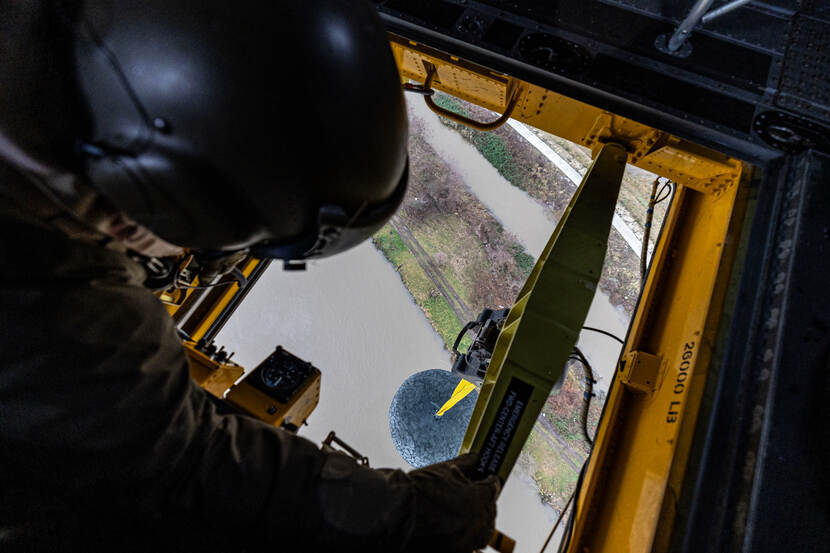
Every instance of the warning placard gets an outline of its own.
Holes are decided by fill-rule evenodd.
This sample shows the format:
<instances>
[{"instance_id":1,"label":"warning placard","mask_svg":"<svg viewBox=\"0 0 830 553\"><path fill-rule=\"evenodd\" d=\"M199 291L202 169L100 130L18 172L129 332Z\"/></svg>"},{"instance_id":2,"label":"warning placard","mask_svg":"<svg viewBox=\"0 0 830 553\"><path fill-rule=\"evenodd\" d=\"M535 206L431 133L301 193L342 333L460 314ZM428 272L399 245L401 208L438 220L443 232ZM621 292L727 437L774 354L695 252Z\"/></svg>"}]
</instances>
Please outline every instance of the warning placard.
<instances>
[{"instance_id":1,"label":"warning placard","mask_svg":"<svg viewBox=\"0 0 830 553\"><path fill-rule=\"evenodd\" d=\"M508 385L507 390L498 408L495 421L487 433L484 443L480 451L480 459L476 470L482 478L498 472L512 441L522 416L528 404L533 390L533 386L513 376Z\"/></svg>"}]
</instances>

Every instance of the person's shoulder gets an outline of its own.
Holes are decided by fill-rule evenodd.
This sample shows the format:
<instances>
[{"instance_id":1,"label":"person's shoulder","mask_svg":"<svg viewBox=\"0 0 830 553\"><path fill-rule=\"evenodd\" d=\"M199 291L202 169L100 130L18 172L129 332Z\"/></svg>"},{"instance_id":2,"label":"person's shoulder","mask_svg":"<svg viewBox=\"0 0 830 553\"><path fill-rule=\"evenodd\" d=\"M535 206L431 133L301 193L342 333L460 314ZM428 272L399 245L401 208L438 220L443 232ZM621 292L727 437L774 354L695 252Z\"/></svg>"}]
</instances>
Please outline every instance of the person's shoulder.
<instances>
[{"instance_id":1,"label":"person's shoulder","mask_svg":"<svg viewBox=\"0 0 830 553\"><path fill-rule=\"evenodd\" d=\"M0 210L0 279L6 283L27 281L45 283L49 281L107 281L129 285L140 286L146 276L142 267L120 250L109 248L106 244L70 237L60 230L21 212L6 208Z\"/></svg>"}]
</instances>

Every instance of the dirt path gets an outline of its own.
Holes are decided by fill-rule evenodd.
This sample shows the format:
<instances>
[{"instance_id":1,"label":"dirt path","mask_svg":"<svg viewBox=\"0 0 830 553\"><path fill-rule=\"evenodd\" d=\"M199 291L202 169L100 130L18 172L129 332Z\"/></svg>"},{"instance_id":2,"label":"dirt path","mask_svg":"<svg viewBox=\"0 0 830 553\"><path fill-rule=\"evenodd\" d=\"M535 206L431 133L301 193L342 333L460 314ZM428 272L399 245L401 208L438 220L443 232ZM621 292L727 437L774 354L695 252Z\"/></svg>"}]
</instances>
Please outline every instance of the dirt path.
<instances>
[{"instance_id":1,"label":"dirt path","mask_svg":"<svg viewBox=\"0 0 830 553\"><path fill-rule=\"evenodd\" d=\"M400 236L402 240L426 274L445 299L462 324L475 319L472 313L463 300L452 286L444 277L438 268L433 262L431 256L425 251L406 225L396 215L391 221L391 225Z\"/></svg>"},{"instance_id":2,"label":"dirt path","mask_svg":"<svg viewBox=\"0 0 830 553\"><path fill-rule=\"evenodd\" d=\"M585 455L572 448L569 444L560 437L557 432L550 428L540 420L537 420L534 427L538 432L546 441L551 448L560 454L560 458L568 464L574 471L579 472L584 461Z\"/></svg>"}]
</instances>

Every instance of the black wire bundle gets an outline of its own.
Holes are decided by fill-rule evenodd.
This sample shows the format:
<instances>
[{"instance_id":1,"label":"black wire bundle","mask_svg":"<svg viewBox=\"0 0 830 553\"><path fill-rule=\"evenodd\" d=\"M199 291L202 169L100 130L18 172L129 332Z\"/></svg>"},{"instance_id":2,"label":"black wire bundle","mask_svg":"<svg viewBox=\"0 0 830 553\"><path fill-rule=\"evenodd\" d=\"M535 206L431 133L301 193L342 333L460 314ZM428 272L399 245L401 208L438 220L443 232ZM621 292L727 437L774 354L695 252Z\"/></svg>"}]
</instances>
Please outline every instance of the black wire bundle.
<instances>
[{"instance_id":1,"label":"black wire bundle","mask_svg":"<svg viewBox=\"0 0 830 553\"><path fill-rule=\"evenodd\" d=\"M672 192L672 181L668 180L658 189L660 179L659 177L654 180L646 214L646 220L644 226L644 234L640 259L641 281L644 283L647 271L647 263L649 239L654 210L655 206L668 198Z\"/></svg>"},{"instance_id":2,"label":"black wire bundle","mask_svg":"<svg viewBox=\"0 0 830 553\"><path fill-rule=\"evenodd\" d=\"M586 357L579 348L575 346L573 351L568 359L579 362L583 368L586 387L584 394L584 400L581 420L584 439L592 449L593 441L589 434L588 425L588 419L592 396L594 396L593 386L596 382L592 368ZM584 470L587 465L587 458L580 471L580 476L577 484L559 515L555 523L541 549L539 553L544 553L555 531L563 519L565 514L578 491L584 474ZM593 330L609 336L621 342L623 341L610 333L601 330L588 327L582 327L587 330ZM573 516L569 519L568 526L568 532L572 526Z\"/></svg>"}]
</instances>

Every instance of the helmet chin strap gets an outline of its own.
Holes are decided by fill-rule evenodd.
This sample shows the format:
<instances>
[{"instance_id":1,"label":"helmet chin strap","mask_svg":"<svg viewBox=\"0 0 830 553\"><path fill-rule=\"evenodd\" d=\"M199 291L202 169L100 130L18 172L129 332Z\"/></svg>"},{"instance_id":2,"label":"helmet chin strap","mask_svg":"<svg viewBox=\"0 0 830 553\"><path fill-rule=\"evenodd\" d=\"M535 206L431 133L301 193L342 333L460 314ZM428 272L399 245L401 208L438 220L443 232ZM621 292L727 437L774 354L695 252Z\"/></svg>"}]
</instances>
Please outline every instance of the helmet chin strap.
<instances>
[{"instance_id":1,"label":"helmet chin strap","mask_svg":"<svg viewBox=\"0 0 830 553\"><path fill-rule=\"evenodd\" d=\"M367 202L363 202L353 213L349 214L345 207L334 204L323 204L318 209L315 228L311 229L292 243L282 244L273 244L266 240L250 247L250 252L253 257L284 259L284 270L305 270L305 260L327 256L341 248L345 249L368 238L373 230L377 229L390 218L400 205L406 193L409 175L408 160L396 188L386 200L373 206Z\"/></svg>"},{"instance_id":2,"label":"helmet chin strap","mask_svg":"<svg viewBox=\"0 0 830 553\"><path fill-rule=\"evenodd\" d=\"M160 238L145 227L134 221L121 211L115 211L111 216L103 221L103 225L98 226L101 231L117 240L127 248L149 257L163 257L179 255L183 252L182 248L169 243Z\"/></svg>"}]
</instances>

